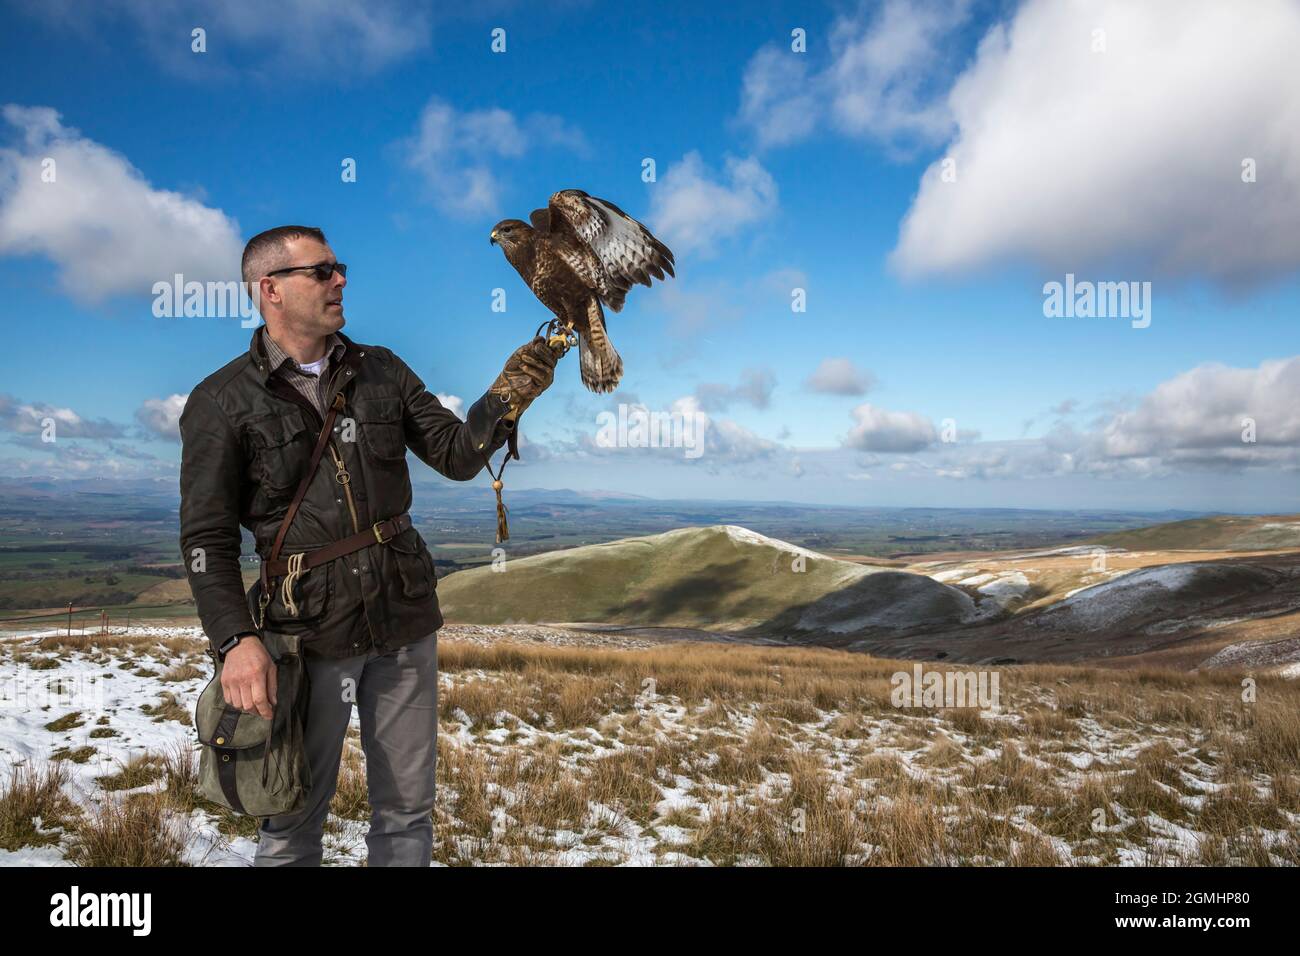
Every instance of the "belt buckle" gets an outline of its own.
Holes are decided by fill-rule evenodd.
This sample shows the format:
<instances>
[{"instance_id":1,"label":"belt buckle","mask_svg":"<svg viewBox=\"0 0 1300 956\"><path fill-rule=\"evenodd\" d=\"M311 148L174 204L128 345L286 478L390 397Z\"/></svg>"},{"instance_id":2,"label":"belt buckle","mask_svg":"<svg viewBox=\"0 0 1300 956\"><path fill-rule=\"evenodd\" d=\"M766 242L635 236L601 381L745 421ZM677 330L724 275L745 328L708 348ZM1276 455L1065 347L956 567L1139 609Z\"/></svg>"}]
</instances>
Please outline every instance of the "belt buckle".
<instances>
[{"instance_id":1,"label":"belt buckle","mask_svg":"<svg viewBox=\"0 0 1300 956\"><path fill-rule=\"evenodd\" d=\"M380 529L380 525L384 522L380 521L373 524L371 529L378 544L384 544L393 539L391 538L384 538Z\"/></svg>"}]
</instances>

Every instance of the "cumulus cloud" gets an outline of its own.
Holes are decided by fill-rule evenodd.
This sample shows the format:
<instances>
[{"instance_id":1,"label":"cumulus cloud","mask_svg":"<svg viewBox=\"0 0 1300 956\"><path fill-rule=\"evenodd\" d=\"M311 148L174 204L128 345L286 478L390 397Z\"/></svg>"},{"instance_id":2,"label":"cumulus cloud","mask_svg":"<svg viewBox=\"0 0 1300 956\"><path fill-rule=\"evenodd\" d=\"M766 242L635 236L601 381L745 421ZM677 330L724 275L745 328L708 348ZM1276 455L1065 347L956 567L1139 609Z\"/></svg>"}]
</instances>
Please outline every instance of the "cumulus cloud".
<instances>
[{"instance_id":1,"label":"cumulus cloud","mask_svg":"<svg viewBox=\"0 0 1300 956\"><path fill-rule=\"evenodd\" d=\"M1235 368L1220 364L1206 364L1182 373L1156 387L1135 409L1117 414L1101 431L1106 455L1118 458L1150 457L1247 461L1273 446L1293 450L1300 446L1300 356L1264 362L1256 368Z\"/></svg>"},{"instance_id":2,"label":"cumulus cloud","mask_svg":"<svg viewBox=\"0 0 1300 956\"><path fill-rule=\"evenodd\" d=\"M236 70L261 76L270 73L327 73L335 79L342 73L370 73L401 60L430 44L433 22L427 5L415 0L368 0L363 4L336 3L331 0L280 0L270 17L264 0L224 0L216 4L203 0L98 0L93 5L74 0L46 0L30 10L62 25L88 31L110 20L125 20L150 53L170 71L192 79L232 76ZM207 50L201 55L191 50L191 31L200 25L207 32Z\"/></svg>"},{"instance_id":3,"label":"cumulus cloud","mask_svg":"<svg viewBox=\"0 0 1300 956\"><path fill-rule=\"evenodd\" d=\"M802 473L789 448L776 441L765 438L730 420L718 418L706 412L695 394L675 399L665 407L653 408L641 402L624 403L619 407L603 409L590 430L575 429L569 439L554 439L547 444L552 459L569 460L592 458L667 462L699 467L713 474L736 469L742 473L749 466L778 467L795 476Z\"/></svg>"},{"instance_id":4,"label":"cumulus cloud","mask_svg":"<svg viewBox=\"0 0 1300 956\"><path fill-rule=\"evenodd\" d=\"M864 394L874 386L876 380L870 371L857 367L849 358L824 358L805 382L805 386L809 391L828 394L856 396Z\"/></svg>"},{"instance_id":5,"label":"cumulus cloud","mask_svg":"<svg viewBox=\"0 0 1300 956\"><path fill-rule=\"evenodd\" d=\"M1078 476L1105 479L1145 479L1195 473L1209 469L1225 472L1253 469L1300 470L1300 356L1263 362L1256 368L1234 368L1219 364L1202 365L1174 376L1121 410L1111 412L1092 427L1081 430L1060 420L1039 438L966 444L937 444L900 464L899 472L951 479L1045 479Z\"/></svg>"},{"instance_id":6,"label":"cumulus cloud","mask_svg":"<svg viewBox=\"0 0 1300 956\"><path fill-rule=\"evenodd\" d=\"M150 434L172 441L180 442L179 419L189 395L173 394L165 398L147 398L135 414L137 422Z\"/></svg>"},{"instance_id":7,"label":"cumulus cloud","mask_svg":"<svg viewBox=\"0 0 1300 956\"><path fill-rule=\"evenodd\" d=\"M777 146L803 139L823 125L849 135L904 148L943 141L952 127L941 84L949 75L954 37L969 15L970 0L939 0L924 4L888 0L869 16L864 11L836 18L829 35L829 60L814 69L806 65L812 53L793 53L788 45L762 47L751 59L743 76L739 119L753 131L760 146Z\"/></svg>"},{"instance_id":8,"label":"cumulus cloud","mask_svg":"<svg viewBox=\"0 0 1300 956\"><path fill-rule=\"evenodd\" d=\"M237 223L224 213L180 193L155 188L124 156L63 125L59 113L49 107L27 107L9 104L1 112L6 123L18 131L22 141L0 150L0 255L41 255L58 265L60 286L80 301L96 302L114 294L150 294L154 282L169 281L178 272L188 280L237 280L243 244Z\"/></svg>"},{"instance_id":9,"label":"cumulus cloud","mask_svg":"<svg viewBox=\"0 0 1300 956\"><path fill-rule=\"evenodd\" d=\"M518 159L537 146L562 148L583 154L588 148L582 132L555 115L537 113L521 118L501 108L462 111L436 96L423 107L414 135L397 144L406 164L420 174L430 189L430 197L442 210L464 217L495 213L500 209L502 185L494 161Z\"/></svg>"},{"instance_id":10,"label":"cumulus cloud","mask_svg":"<svg viewBox=\"0 0 1300 956\"><path fill-rule=\"evenodd\" d=\"M55 442L64 438L109 438L122 437L125 433L124 427L104 419L86 419L70 408L54 406L44 402L25 403L10 395L0 394L0 429L20 435L41 435L45 433L47 420L52 420Z\"/></svg>"},{"instance_id":11,"label":"cumulus cloud","mask_svg":"<svg viewBox=\"0 0 1300 956\"><path fill-rule=\"evenodd\" d=\"M1300 41L1300 4L1285 0L1233 4L1209 0L1153 0L1080 4L1027 0L1007 23L993 27L980 44L975 61L956 81L946 101L957 131L944 156L927 170L903 223L891 263L905 275L955 272L1006 261L1029 261L1058 272L1114 268L1138 275L1205 276L1228 283L1248 282L1296 269L1300 260L1300 88L1294 64ZM1255 163L1257 182L1243 182L1243 162ZM951 159L956 181L944 181L944 161Z\"/></svg>"},{"instance_id":12,"label":"cumulus cloud","mask_svg":"<svg viewBox=\"0 0 1300 956\"><path fill-rule=\"evenodd\" d=\"M663 174L652 194L652 230L680 256L689 252L704 256L714 253L720 243L771 215L778 206L778 190L774 179L755 158L727 158L722 176L716 176L707 168L698 152L692 150Z\"/></svg>"},{"instance_id":13,"label":"cumulus cloud","mask_svg":"<svg viewBox=\"0 0 1300 956\"><path fill-rule=\"evenodd\" d=\"M462 398L455 395L443 393L435 393L435 396L441 404L463 420L464 418L464 402Z\"/></svg>"},{"instance_id":14,"label":"cumulus cloud","mask_svg":"<svg viewBox=\"0 0 1300 956\"><path fill-rule=\"evenodd\" d=\"M742 371L740 383L735 385L720 383L700 383L695 392L700 408L708 412L725 410L734 403L748 404L758 409L765 409L769 407L771 395L776 385L775 373L769 368L747 368Z\"/></svg>"},{"instance_id":15,"label":"cumulus cloud","mask_svg":"<svg viewBox=\"0 0 1300 956\"><path fill-rule=\"evenodd\" d=\"M854 408L851 413L856 422L844 442L845 447L866 451L893 452L916 452L929 446L937 440L937 433L931 421L918 413L888 410L868 403L864 403Z\"/></svg>"}]
</instances>

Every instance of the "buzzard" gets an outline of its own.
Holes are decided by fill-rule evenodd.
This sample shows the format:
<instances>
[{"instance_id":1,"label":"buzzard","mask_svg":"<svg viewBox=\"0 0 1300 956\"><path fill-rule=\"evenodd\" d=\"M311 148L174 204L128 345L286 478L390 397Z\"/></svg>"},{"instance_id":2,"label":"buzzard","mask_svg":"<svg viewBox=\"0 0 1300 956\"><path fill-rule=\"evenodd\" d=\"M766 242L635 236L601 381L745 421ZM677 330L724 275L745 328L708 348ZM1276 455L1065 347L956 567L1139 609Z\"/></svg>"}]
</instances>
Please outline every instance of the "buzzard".
<instances>
[{"instance_id":1,"label":"buzzard","mask_svg":"<svg viewBox=\"0 0 1300 956\"><path fill-rule=\"evenodd\" d=\"M674 277L674 254L645 227L612 203L575 188L554 192L546 208L532 211L529 224L513 218L500 221L491 231L490 242L499 245L509 261L543 305L554 314L549 342L555 348L566 349L578 339L581 381L591 392L613 392L622 377L623 365L607 334L602 304L619 312L633 283L651 286L651 276L664 281L664 273Z\"/></svg>"}]
</instances>

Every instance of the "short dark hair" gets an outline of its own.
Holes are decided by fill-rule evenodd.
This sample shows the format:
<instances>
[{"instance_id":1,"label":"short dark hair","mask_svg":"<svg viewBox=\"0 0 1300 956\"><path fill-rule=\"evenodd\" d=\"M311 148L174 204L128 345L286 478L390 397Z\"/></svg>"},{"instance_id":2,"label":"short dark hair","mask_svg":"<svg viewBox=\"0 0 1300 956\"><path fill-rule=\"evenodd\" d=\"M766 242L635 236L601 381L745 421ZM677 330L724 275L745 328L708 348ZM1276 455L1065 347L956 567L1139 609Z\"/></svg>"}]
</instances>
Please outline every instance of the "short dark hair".
<instances>
[{"instance_id":1,"label":"short dark hair","mask_svg":"<svg viewBox=\"0 0 1300 956\"><path fill-rule=\"evenodd\" d=\"M327 244L327 240L321 228L299 225L283 225L261 232L250 239L244 249L241 264L241 275L250 288L271 270L282 267L281 259L287 240L305 237L316 239L323 244Z\"/></svg>"}]
</instances>

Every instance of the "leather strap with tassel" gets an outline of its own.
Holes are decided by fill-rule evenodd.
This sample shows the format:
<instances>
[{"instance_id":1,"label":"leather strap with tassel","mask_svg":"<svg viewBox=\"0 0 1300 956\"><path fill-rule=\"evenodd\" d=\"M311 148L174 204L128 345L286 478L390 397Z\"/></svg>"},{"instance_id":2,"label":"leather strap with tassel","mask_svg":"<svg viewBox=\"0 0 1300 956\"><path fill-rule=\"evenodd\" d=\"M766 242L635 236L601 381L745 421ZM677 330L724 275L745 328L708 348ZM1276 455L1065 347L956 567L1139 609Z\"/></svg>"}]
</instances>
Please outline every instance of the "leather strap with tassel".
<instances>
[{"instance_id":1,"label":"leather strap with tassel","mask_svg":"<svg viewBox=\"0 0 1300 956\"><path fill-rule=\"evenodd\" d=\"M519 459L517 436L519 424L518 420L524 408L510 410L503 418L513 421L515 426L511 431L507 443L507 452L498 471L494 475L488 455L483 456L489 474L493 476L492 487L496 495L497 523L495 542L499 544L509 538L507 514L508 510L504 504L502 493L504 487L502 477L506 465L511 458Z\"/></svg>"}]
</instances>

